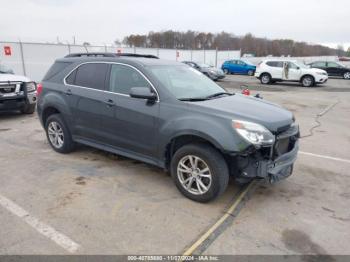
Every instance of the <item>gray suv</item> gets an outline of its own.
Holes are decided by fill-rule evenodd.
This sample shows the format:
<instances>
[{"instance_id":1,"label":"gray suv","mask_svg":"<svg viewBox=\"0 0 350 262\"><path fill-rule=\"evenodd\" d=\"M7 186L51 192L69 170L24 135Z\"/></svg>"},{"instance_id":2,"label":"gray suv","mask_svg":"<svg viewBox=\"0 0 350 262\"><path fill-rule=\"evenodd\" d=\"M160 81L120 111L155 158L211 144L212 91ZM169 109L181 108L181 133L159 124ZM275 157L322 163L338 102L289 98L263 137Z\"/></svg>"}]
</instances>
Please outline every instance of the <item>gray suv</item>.
<instances>
[{"instance_id":1,"label":"gray suv","mask_svg":"<svg viewBox=\"0 0 350 262\"><path fill-rule=\"evenodd\" d=\"M43 80L39 94L37 108L40 120L46 132L48 140L53 149L60 153L67 153L73 150L76 142L152 164L170 171L172 177L177 187L186 197L199 202L206 202L214 199L225 191L230 176L243 184L255 179L267 179L272 183L291 175L298 150L299 129L294 120L293 114L277 105L251 97L229 93L198 71L181 63L167 61L150 57L133 57L108 54L74 54L55 61Z\"/></svg>"}]
</instances>

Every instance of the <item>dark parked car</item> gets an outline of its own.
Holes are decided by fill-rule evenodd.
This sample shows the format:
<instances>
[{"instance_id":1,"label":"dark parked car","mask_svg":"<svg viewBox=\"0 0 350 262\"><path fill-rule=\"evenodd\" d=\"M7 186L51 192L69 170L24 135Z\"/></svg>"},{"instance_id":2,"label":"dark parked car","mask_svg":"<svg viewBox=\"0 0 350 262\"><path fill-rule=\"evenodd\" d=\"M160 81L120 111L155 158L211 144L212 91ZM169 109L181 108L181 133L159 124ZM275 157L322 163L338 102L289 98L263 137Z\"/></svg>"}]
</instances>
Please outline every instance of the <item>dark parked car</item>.
<instances>
[{"instance_id":1,"label":"dark parked car","mask_svg":"<svg viewBox=\"0 0 350 262\"><path fill-rule=\"evenodd\" d=\"M215 81L225 78L225 75L223 71L212 66L202 63L198 63L191 61L184 61L181 63L184 63L201 72L205 75L211 79Z\"/></svg>"},{"instance_id":2,"label":"dark parked car","mask_svg":"<svg viewBox=\"0 0 350 262\"><path fill-rule=\"evenodd\" d=\"M46 132L49 143L54 150L60 153L67 153L73 150L75 143L80 143L142 161L169 170L177 187L184 195L193 200L203 202L210 201L224 192L230 175L240 182L248 182L253 179L269 179L271 183L291 175L298 150L299 127L294 123L294 118L292 113L278 106L260 99L229 93L199 72L181 63L165 61L160 59L133 57L120 57L107 54L105 56L93 57L77 55L56 60L44 78L38 94L38 110L39 118Z\"/></svg>"},{"instance_id":3,"label":"dark parked car","mask_svg":"<svg viewBox=\"0 0 350 262\"><path fill-rule=\"evenodd\" d=\"M336 62L326 61L318 61L316 62L311 63L308 65L312 68L317 68L325 70L328 74L330 76L340 76L344 78L345 79L350 79L350 68L345 66L341 64Z\"/></svg>"}]
</instances>

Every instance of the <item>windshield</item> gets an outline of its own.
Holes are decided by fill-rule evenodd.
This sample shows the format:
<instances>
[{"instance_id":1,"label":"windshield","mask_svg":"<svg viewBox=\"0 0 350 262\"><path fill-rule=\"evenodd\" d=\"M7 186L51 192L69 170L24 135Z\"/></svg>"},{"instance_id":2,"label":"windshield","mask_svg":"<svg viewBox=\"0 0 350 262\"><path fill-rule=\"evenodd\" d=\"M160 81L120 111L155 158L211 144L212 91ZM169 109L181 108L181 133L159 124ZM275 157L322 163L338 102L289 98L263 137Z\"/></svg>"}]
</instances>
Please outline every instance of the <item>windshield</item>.
<instances>
[{"instance_id":1,"label":"windshield","mask_svg":"<svg viewBox=\"0 0 350 262\"><path fill-rule=\"evenodd\" d=\"M0 64L0 73L3 74L14 74L13 70L5 66Z\"/></svg>"},{"instance_id":2,"label":"windshield","mask_svg":"<svg viewBox=\"0 0 350 262\"><path fill-rule=\"evenodd\" d=\"M195 99L202 98L210 96L214 94L225 92L225 90L218 85L200 72L190 67L184 66L151 66L150 69L156 78L178 99Z\"/></svg>"},{"instance_id":3,"label":"windshield","mask_svg":"<svg viewBox=\"0 0 350 262\"><path fill-rule=\"evenodd\" d=\"M241 60L248 65L250 65L254 66L254 64L247 60Z\"/></svg>"}]
</instances>

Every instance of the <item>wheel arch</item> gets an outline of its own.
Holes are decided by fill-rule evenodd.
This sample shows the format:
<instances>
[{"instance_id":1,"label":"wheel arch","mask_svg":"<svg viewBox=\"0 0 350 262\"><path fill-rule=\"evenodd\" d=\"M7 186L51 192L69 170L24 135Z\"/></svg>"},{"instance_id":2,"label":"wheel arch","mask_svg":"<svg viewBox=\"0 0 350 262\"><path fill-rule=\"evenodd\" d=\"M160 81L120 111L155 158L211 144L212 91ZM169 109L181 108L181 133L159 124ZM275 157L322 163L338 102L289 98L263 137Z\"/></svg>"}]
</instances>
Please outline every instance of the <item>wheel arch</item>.
<instances>
[{"instance_id":1,"label":"wheel arch","mask_svg":"<svg viewBox=\"0 0 350 262\"><path fill-rule=\"evenodd\" d=\"M47 120L51 115L56 114L60 114L61 112L57 107L49 105L50 106L47 106L43 109L41 117L42 122L45 126Z\"/></svg>"},{"instance_id":2,"label":"wheel arch","mask_svg":"<svg viewBox=\"0 0 350 262\"><path fill-rule=\"evenodd\" d=\"M165 168L169 170L171 160L176 151L186 144L195 143L207 144L219 151L221 153L225 152L224 151L223 149L220 145L216 140L205 134L198 132L184 132L172 137L168 143L167 143L163 152L163 153L165 160Z\"/></svg>"},{"instance_id":3,"label":"wheel arch","mask_svg":"<svg viewBox=\"0 0 350 262\"><path fill-rule=\"evenodd\" d=\"M302 82L302 81L304 77L308 76L312 77L312 78L315 83L315 77L311 74L307 73L301 76L299 81Z\"/></svg>"}]
</instances>

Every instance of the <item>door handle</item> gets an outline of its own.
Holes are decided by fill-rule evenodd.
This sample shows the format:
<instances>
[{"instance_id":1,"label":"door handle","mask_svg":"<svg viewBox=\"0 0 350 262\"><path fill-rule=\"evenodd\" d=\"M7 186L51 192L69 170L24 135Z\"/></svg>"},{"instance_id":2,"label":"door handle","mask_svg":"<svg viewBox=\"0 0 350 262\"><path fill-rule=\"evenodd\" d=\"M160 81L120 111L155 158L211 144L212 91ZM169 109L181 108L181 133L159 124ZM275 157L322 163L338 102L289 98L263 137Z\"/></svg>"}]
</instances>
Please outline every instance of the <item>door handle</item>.
<instances>
[{"instance_id":1,"label":"door handle","mask_svg":"<svg viewBox=\"0 0 350 262\"><path fill-rule=\"evenodd\" d=\"M108 105L107 106L111 107L115 105L114 101L110 99L109 99L104 102Z\"/></svg>"},{"instance_id":2,"label":"door handle","mask_svg":"<svg viewBox=\"0 0 350 262\"><path fill-rule=\"evenodd\" d=\"M67 89L65 93L65 94L69 96L70 95L72 95L72 93L71 89Z\"/></svg>"}]
</instances>

